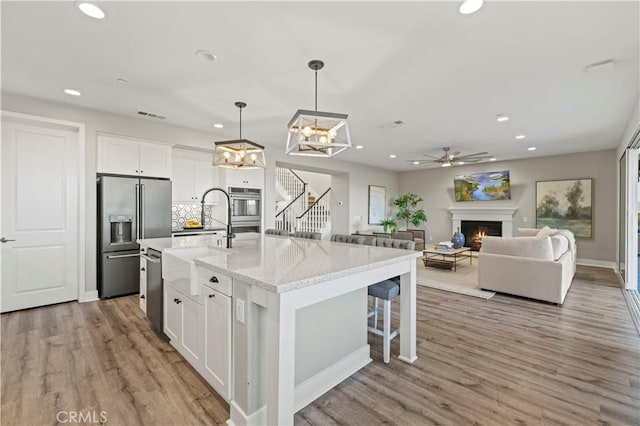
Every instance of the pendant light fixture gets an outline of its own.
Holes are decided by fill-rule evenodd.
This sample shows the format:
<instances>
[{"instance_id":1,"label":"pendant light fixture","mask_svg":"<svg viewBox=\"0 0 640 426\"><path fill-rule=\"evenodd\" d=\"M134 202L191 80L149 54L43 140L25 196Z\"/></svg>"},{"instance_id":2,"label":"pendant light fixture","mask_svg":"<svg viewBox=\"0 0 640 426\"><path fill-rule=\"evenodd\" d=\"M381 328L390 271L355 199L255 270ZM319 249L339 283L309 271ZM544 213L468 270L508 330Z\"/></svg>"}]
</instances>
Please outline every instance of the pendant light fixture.
<instances>
[{"instance_id":1,"label":"pendant light fixture","mask_svg":"<svg viewBox=\"0 0 640 426\"><path fill-rule=\"evenodd\" d=\"M264 147L246 139L242 139L242 109L248 105L243 102L235 102L235 106L239 108L240 114L240 132L238 140L215 142L215 148L213 165L226 168L235 169L250 169L265 168Z\"/></svg>"},{"instance_id":2,"label":"pendant light fixture","mask_svg":"<svg viewBox=\"0 0 640 426\"><path fill-rule=\"evenodd\" d=\"M315 110L298 110L288 124L289 130L285 154L322 157L331 157L351 147L351 143L347 120L348 114L317 111L317 79L318 71L324 67L324 63L320 60L313 60L308 63L309 68L315 71Z\"/></svg>"}]
</instances>

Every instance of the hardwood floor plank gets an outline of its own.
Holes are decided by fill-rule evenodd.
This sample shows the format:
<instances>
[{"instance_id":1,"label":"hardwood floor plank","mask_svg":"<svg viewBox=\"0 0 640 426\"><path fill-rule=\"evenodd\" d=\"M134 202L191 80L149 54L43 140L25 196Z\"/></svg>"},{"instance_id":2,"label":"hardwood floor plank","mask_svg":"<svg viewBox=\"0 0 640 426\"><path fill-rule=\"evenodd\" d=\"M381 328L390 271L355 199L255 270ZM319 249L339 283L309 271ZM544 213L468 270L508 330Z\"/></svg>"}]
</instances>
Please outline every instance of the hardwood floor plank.
<instances>
[{"instance_id":1,"label":"hardwood floor plank","mask_svg":"<svg viewBox=\"0 0 640 426\"><path fill-rule=\"evenodd\" d=\"M606 269L580 266L563 306L499 294L487 300L421 287L417 291L417 362L409 366L396 358L399 351L398 338L391 343L392 359L389 365L382 364L382 339L370 334L371 356L375 361L297 413L294 419L297 425L387 424L410 425L438 424L445 425L482 424L486 425L593 424L640 425L640 341L614 274ZM58 410L107 413L108 424L145 425L177 425L224 424L229 415L229 407L168 343L157 338L139 307L136 295L96 302L60 304L2 315L0 423L10 425L55 424Z\"/></svg>"}]
</instances>

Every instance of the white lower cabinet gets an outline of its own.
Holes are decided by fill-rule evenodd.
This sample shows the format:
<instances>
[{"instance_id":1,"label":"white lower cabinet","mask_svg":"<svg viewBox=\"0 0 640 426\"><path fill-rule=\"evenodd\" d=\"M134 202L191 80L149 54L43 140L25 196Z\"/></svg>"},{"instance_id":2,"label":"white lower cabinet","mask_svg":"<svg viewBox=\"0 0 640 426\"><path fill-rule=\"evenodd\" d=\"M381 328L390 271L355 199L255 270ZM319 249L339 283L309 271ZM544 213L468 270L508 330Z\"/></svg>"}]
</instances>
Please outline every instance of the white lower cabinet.
<instances>
[{"instance_id":1,"label":"white lower cabinet","mask_svg":"<svg viewBox=\"0 0 640 426\"><path fill-rule=\"evenodd\" d=\"M201 285L201 294L204 311L204 352L203 359L204 363L202 373L205 379L227 402L231 395L230 379L231 375L231 297L225 295L204 285Z\"/></svg>"},{"instance_id":2,"label":"white lower cabinet","mask_svg":"<svg viewBox=\"0 0 640 426\"><path fill-rule=\"evenodd\" d=\"M232 336L232 278L198 267L198 274L200 295L186 297L189 292L189 280L164 281L164 331L180 354L199 372L220 396L229 401L231 396Z\"/></svg>"},{"instance_id":3,"label":"white lower cabinet","mask_svg":"<svg viewBox=\"0 0 640 426\"><path fill-rule=\"evenodd\" d=\"M188 297L183 293L173 287L171 282L165 282L164 291L164 332L171 339L171 343L178 351L196 370L200 371L202 364L203 343L201 334L203 329L202 312L202 305L196 301Z\"/></svg>"}]
</instances>

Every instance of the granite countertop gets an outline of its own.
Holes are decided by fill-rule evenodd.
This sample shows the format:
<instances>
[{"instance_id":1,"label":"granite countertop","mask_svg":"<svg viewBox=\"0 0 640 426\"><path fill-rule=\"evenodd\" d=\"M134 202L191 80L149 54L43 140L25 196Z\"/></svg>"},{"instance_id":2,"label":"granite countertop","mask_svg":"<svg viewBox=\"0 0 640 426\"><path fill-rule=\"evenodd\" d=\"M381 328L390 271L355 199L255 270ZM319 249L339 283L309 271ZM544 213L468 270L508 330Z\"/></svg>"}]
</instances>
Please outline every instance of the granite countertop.
<instances>
[{"instance_id":1,"label":"granite countertop","mask_svg":"<svg viewBox=\"0 0 640 426\"><path fill-rule=\"evenodd\" d=\"M219 254L193 259L196 265L222 273L273 292L280 293L316 284L376 267L396 263L403 260L412 260L422 256L421 252L371 246L340 243L321 240L311 240L288 237L254 234L253 238L244 237L233 242L233 248L219 250Z\"/></svg>"},{"instance_id":2,"label":"granite countertop","mask_svg":"<svg viewBox=\"0 0 640 426\"><path fill-rule=\"evenodd\" d=\"M203 234L201 235L178 236L158 238L142 239L138 239L136 242L142 246L162 252L166 249L174 248L205 247L209 246L213 247L217 247L217 241L221 236L219 235ZM247 239L256 239L261 234L253 233L239 233L233 240L233 244L235 245L237 241L241 241ZM226 241L224 243L226 246Z\"/></svg>"}]
</instances>

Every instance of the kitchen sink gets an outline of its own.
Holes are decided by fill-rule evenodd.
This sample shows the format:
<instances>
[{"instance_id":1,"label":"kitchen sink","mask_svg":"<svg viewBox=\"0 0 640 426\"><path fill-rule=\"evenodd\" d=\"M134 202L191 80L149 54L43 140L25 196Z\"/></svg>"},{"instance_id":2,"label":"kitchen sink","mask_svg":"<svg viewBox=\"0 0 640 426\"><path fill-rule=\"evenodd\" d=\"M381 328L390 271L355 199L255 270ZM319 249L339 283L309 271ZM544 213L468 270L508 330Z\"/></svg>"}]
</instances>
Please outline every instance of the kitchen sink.
<instances>
[{"instance_id":1,"label":"kitchen sink","mask_svg":"<svg viewBox=\"0 0 640 426\"><path fill-rule=\"evenodd\" d=\"M205 257L223 255L229 254L232 250L224 248L212 247L203 247L173 248L163 250L162 257L162 278L166 281L175 282L182 281L188 284L189 291L191 295L195 296L199 294L199 288L195 263L193 259Z\"/></svg>"}]
</instances>

